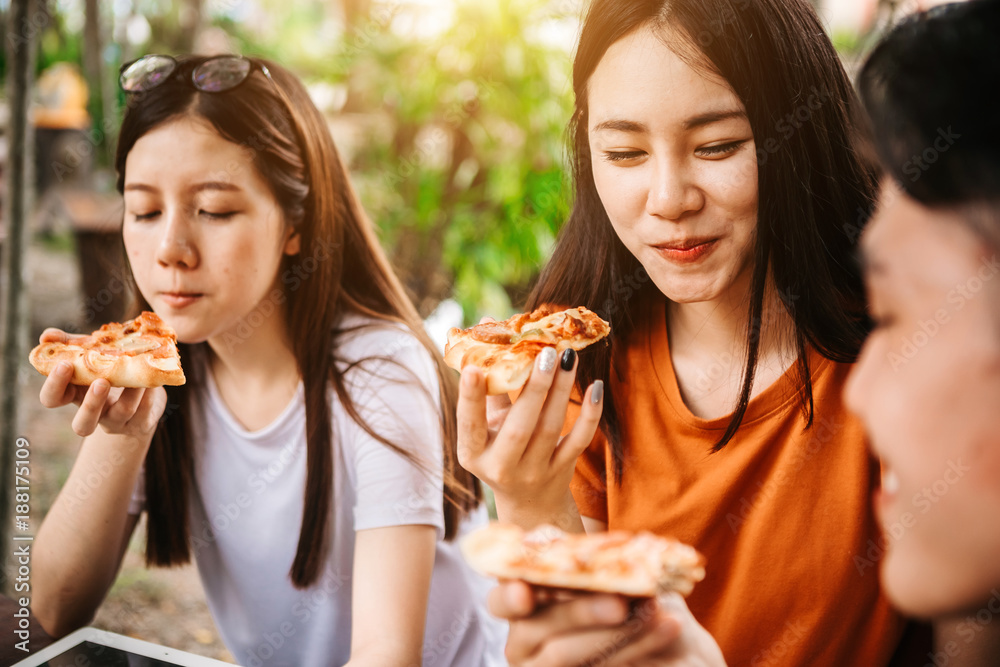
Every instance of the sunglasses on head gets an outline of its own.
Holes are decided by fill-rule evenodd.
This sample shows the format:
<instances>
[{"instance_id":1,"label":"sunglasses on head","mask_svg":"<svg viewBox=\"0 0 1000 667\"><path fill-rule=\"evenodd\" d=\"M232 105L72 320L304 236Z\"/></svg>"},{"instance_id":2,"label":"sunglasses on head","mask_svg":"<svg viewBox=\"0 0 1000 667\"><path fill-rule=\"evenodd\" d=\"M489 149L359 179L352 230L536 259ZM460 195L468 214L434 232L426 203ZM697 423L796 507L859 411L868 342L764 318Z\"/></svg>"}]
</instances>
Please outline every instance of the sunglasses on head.
<instances>
[{"instance_id":1,"label":"sunglasses on head","mask_svg":"<svg viewBox=\"0 0 1000 667\"><path fill-rule=\"evenodd\" d=\"M209 58L197 65L191 70L189 83L196 89L203 92L214 93L224 92L240 86L249 76L256 67L274 84L267 67L243 56L223 55ZM129 93L136 93L148 91L179 75L183 69L176 59L168 55L153 54L144 56L122 66L119 79L121 89Z\"/></svg>"}]
</instances>

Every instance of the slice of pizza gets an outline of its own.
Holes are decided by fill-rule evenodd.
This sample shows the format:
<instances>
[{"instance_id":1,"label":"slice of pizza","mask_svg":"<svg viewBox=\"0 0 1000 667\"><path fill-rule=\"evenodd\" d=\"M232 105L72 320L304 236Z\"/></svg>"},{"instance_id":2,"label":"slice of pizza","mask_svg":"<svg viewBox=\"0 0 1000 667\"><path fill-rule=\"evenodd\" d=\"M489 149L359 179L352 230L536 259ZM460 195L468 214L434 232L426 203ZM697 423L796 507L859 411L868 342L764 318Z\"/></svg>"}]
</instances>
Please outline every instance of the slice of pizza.
<instances>
[{"instance_id":1,"label":"slice of pizza","mask_svg":"<svg viewBox=\"0 0 1000 667\"><path fill-rule=\"evenodd\" d=\"M606 337L610 331L609 324L591 311L582 307L562 310L550 305L544 305L530 313L517 314L505 321L488 321L464 330L456 328L449 329L444 358L449 366L459 371L469 364L480 367L486 378L487 393L492 395L506 393L519 389L529 378L535 357L546 347L555 347L558 354L569 348L580 350Z\"/></svg>"},{"instance_id":2,"label":"slice of pizza","mask_svg":"<svg viewBox=\"0 0 1000 667\"><path fill-rule=\"evenodd\" d=\"M106 324L88 336L69 337L65 342L47 342L34 347L29 356L30 363L43 375L49 375L60 362L67 361L73 365L75 371L70 383L78 385L89 385L99 378L107 379L112 386L142 388L185 384L185 378L180 361L175 332L154 313L145 311L131 322Z\"/></svg>"},{"instance_id":3,"label":"slice of pizza","mask_svg":"<svg viewBox=\"0 0 1000 667\"><path fill-rule=\"evenodd\" d=\"M705 575L704 559L692 546L646 532L613 531L588 534L570 534L550 525L541 525L528 533L514 525L495 522L468 535L460 544L463 555L472 568L484 575L500 578L519 579L535 584L552 587L616 593L632 597L651 597L661 593L675 591L686 596Z\"/></svg>"}]
</instances>

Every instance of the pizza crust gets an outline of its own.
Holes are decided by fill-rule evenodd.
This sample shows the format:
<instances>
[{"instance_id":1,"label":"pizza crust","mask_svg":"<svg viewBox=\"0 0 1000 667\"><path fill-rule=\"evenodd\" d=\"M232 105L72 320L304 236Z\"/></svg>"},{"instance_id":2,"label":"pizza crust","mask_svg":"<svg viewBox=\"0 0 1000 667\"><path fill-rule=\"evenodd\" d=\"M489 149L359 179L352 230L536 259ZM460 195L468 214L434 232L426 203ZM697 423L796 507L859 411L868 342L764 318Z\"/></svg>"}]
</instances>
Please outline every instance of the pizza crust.
<instances>
[{"instance_id":1,"label":"pizza crust","mask_svg":"<svg viewBox=\"0 0 1000 667\"><path fill-rule=\"evenodd\" d=\"M49 375L60 362L67 361L73 365L74 373L69 383L86 386L101 378L108 380L113 387L147 388L168 385L182 385L186 381L181 365L174 332L155 314L147 311L131 322L106 324L89 336L71 338L64 342L47 342L36 346L29 355L29 362L43 375Z\"/></svg>"},{"instance_id":2,"label":"pizza crust","mask_svg":"<svg viewBox=\"0 0 1000 667\"><path fill-rule=\"evenodd\" d=\"M527 533L517 526L495 522L463 538L460 544L463 555L472 568L485 575L499 578L518 579L543 586L615 593L633 597L650 597L667 592L677 592L686 596L705 575L703 558L694 548L675 540L660 537L648 532L634 533L615 531L587 534L568 534L551 525L543 525Z\"/></svg>"},{"instance_id":3,"label":"pizza crust","mask_svg":"<svg viewBox=\"0 0 1000 667\"><path fill-rule=\"evenodd\" d=\"M522 387L529 378L535 357L546 347L554 347L559 354L568 349L581 350L607 336L610 332L609 324L591 311L582 307L562 310L550 305L544 305L530 313L518 314L505 321L488 321L464 330L456 328L449 330L444 359L449 366L460 371L467 365L478 366L485 374L487 394L492 395L509 393Z\"/></svg>"}]
</instances>

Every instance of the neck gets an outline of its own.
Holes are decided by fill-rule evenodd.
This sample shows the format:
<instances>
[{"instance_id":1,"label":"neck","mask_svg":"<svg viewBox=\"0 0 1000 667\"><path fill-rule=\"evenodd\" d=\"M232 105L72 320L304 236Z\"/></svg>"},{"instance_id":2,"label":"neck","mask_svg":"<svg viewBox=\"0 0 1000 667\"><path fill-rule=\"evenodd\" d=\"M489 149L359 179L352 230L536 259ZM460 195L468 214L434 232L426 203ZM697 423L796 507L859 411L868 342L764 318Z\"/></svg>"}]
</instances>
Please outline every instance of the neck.
<instances>
[{"instance_id":1,"label":"neck","mask_svg":"<svg viewBox=\"0 0 1000 667\"><path fill-rule=\"evenodd\" d=\"M688 358L714 359L733 358L740 364L746 361L750 325L749 318L750 288L748 275L725 294L713 300L689 303L667 302L667 320L672 355L681 355ZM766 289L759 334L759 359L766 364L769 360L786 361L795 356L794 324L779 299L775 288L769 279Z\"/></svg>"}]
</instances>

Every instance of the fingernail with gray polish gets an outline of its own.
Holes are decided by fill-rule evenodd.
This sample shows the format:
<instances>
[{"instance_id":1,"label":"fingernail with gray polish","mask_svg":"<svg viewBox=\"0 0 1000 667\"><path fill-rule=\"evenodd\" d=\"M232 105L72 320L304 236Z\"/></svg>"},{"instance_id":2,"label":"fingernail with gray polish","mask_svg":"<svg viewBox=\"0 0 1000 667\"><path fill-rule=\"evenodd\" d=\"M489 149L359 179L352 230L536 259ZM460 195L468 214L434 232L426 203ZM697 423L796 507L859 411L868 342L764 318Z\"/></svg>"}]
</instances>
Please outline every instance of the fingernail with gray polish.
<instances>
[{"instance_id":1,"label":"fingernail with gray polish","mask_svg":"<svg viewBox=\"0 0 1000 667\"><path fill-rule=\"evenodd\" d=\"M551 372L555 366L557 358L557 353L554 347L547 347L539 354L539 370L546 373Z\"/></svg>"},{"instance_id":2,"label":"fingernail with gray polish","mask_svg":"<svg viewBox=\"0 0 1000 667\"><path fill-rule=\"evenodd\" d=\"M592 404L599 404L603 398L604 388L604 384L602 380L597 380L592 384L591 396L591 400Z\"/></svg>"}]
</instances>

